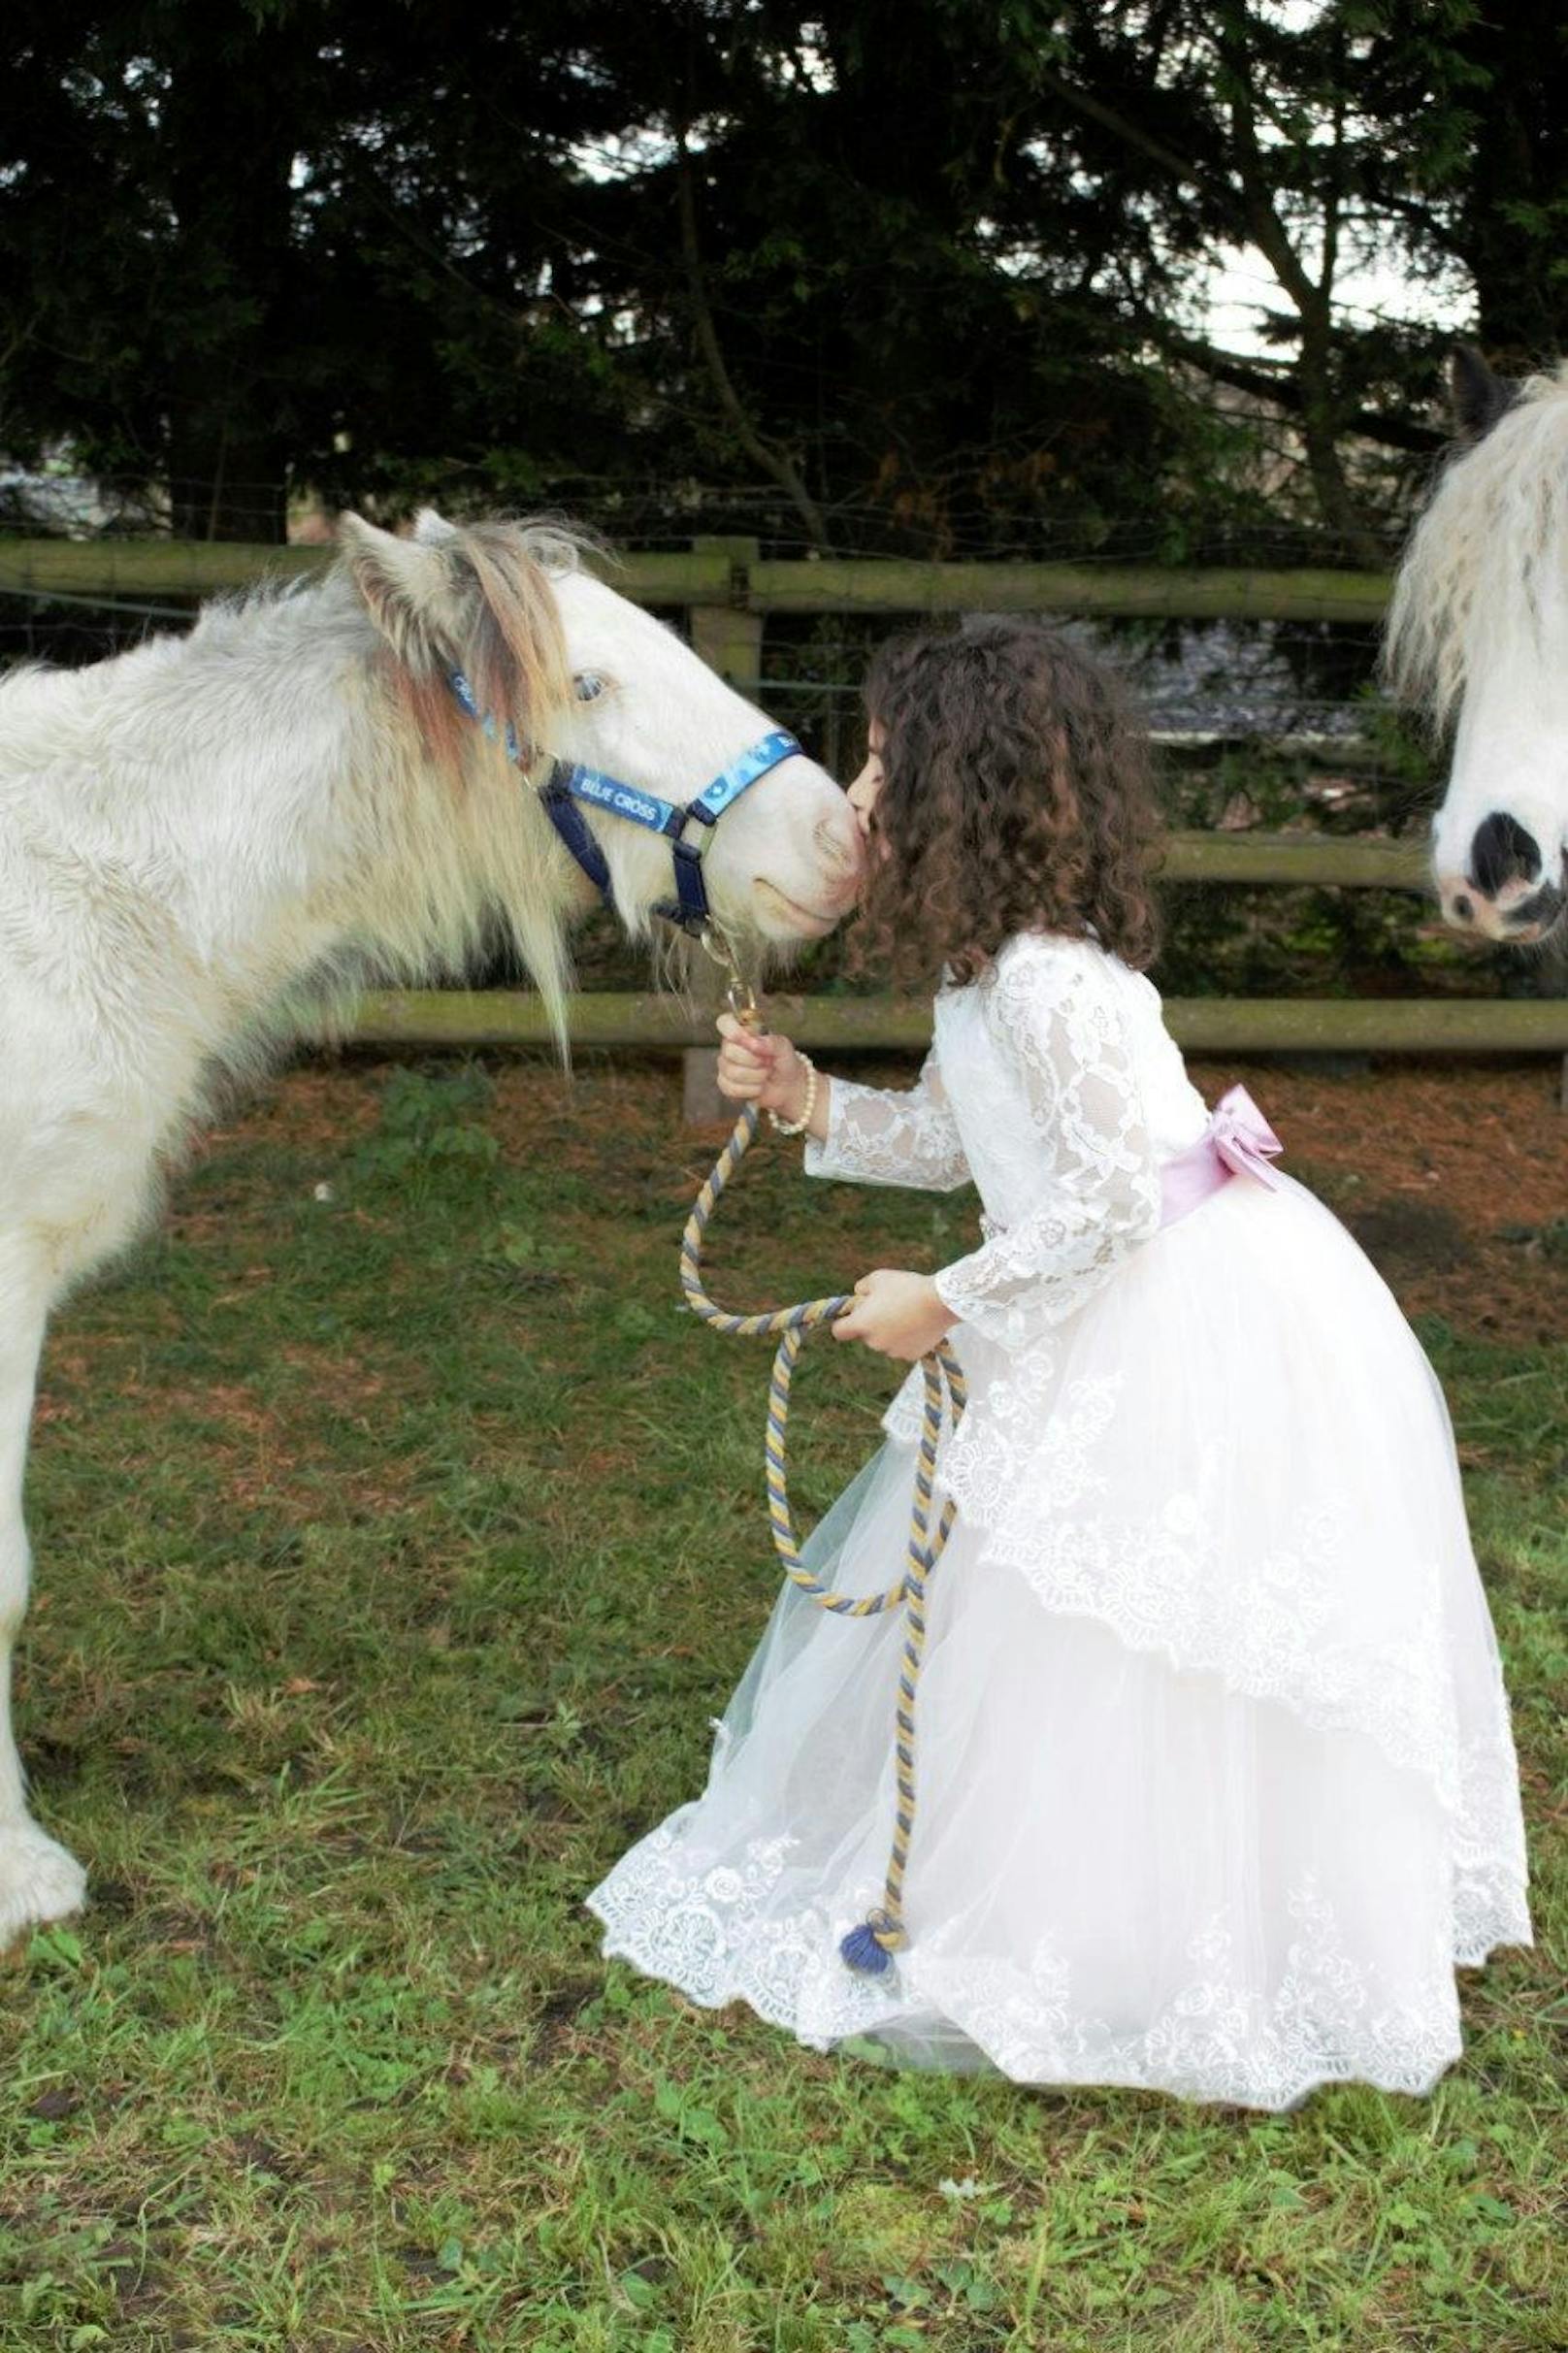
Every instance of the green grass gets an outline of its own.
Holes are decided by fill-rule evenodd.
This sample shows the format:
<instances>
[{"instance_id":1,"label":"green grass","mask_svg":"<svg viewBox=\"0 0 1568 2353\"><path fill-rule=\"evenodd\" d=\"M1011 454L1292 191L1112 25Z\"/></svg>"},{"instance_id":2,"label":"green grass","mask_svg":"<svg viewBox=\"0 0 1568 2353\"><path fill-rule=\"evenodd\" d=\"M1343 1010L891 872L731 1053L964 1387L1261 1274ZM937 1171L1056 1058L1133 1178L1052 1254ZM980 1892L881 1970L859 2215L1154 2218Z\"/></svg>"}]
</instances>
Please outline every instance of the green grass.
<instances>
[{"instance_id":1,"label":"green grass","mask_svg":"<svg viewBox=\"0 0 1568 2353\"><path fill-rule=\"evenodd\" d=\"M299 1075L180 1184L175 1221L63 1318L51 1344L31 1489L42 1594L22 1650L20 1724L45 1817L90 1866L93 1906L0 1972L0 2348L525 2348L538 2353L873 2353L873 2349L1356 2347L1545 2349L1568 2337L1561 2043L1563 1691L1568 1352L1513 1352L1433 1326L1425 1334L1453 1398L1525 1760L1542 1946L1466 1981L1467 2057L1426 2104L1339 2088L1282 2120L1189 2110L1150 2095L1047 2096L804 2054L738 2010L713 2018L601 1961L580 1896L630 1840L701 1781L708 1729L763 1623L773 1588L756 1474L766 1349L715 1340L674 1307L674 1232L703 1154L677 1130L672 1081L600 1070L566 1096L533 1075ZM716 1229L715 1288L761 1301L836 1287L866 1262L954 1256L968 1228L962 1203L802 1187L786 1155L759 1153ZM887 1368L823 1349L800 1380L801 1506L820 1507L860 1456Z\"/></svg>"}]
</instances>

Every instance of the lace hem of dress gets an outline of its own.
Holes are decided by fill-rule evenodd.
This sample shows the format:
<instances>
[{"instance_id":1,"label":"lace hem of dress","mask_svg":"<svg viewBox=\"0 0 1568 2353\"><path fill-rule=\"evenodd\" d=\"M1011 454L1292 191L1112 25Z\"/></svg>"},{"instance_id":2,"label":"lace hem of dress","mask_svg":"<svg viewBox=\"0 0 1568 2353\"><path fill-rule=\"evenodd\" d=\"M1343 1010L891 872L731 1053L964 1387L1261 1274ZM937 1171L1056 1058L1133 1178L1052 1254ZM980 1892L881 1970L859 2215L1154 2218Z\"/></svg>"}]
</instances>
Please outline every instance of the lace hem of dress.
<instances>
[{"instance_id":1,"label":"lace hem of dress","mask_svg":"<svg viewBox=\"0 0 1568 2353\"><path fill-rule=\"evenodd\" d=\"M948 2068L996 2071L1018 2082L1123 2085L1269 2109L1289 2108L1320 2084L1352 2079L1414 2095L1427 2092L1462 2050L1454 1966L1479 1965L1495 1947L1531 1942L1522 1885L1496 1862L1453 1869L1452 1934L1420 1958L1410 1981L1393 1986L1352 1956L1331 1907L1309 1873L1289 1891L1291 1937L1279 1981L1267 1998L1244 1984L1239 1955L1249 1946L1245 1923L1217 1914L1192 1933L1185 1957L1192 1973L1142 2034L1119 2033L1084 2006L1070 1967L1048 1934L1023 1963L959 1951L940 1929L900 1955L888 1977L864 1977L844 1968L836 1944L875 1890L861 1890L840 1912L779 1902L791 1839L753 1840L736 1861L693 1870L682 1834L683 1810L630 1852L588 1900L604 1928L603 1951L666 1981L702 2008L745 2001L761 2018L818 2049L860 2037Z\"/></svg>"}]
</instances>

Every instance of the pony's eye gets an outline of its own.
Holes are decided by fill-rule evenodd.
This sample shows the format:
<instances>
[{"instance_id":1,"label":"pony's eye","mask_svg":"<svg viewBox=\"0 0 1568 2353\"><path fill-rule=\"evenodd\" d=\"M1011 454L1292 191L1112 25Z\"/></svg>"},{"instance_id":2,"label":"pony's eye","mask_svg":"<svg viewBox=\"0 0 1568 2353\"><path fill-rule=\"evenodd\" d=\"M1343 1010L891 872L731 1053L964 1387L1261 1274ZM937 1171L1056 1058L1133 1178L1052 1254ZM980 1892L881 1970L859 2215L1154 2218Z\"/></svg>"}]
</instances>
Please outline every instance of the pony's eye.
<instances>
[{"instance_id":1,"label":"pony's eye","mask_svg":"<svg viewBox=\"0 0 1568 2353\"><path fill-rule=\"evenodd\" d=\"M594 671L585 671L576 674L573 679L574 694L579 702L590 703L599 698L604 690L604 679Z\"/></svg>"}]
</instances>

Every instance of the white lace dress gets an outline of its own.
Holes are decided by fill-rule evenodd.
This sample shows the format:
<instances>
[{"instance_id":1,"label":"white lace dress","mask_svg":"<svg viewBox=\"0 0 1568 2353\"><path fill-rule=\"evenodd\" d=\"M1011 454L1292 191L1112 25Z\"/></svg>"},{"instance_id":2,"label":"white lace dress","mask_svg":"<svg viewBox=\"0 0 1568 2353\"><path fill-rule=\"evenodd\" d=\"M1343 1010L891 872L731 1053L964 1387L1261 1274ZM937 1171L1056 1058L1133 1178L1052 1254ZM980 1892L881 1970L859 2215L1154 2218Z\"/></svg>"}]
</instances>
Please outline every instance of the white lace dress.
<instances>
[{"instance_id":1,"label":"white lace dress","mask_svg":"<svg viewBox=\"0 0 1568 2353\"><path fill-rule=\"evenodd\" d=\"M940 1458L959 1520L932 1580L919 1707L919 1802L903 1906L909 1944L879 1977L847 1967L838 1941L880 1901L894 1807L891 1740L900 1621L829 1616L788 1585L719 1730L706 1790L632 1848L592 1895L605 1947L708 2006L740 2000L816 2047L864 2037L910 2064L997 2070L1022 2082L1126 2084L1278 2109L1329 2079L1423 2092L1462 2048L1454 1967L1530 1940L1517 1772L1496 1647L1468 1538L1451 1432L1438 1384L1384 1283L1333 1217L1299 1186L1238 1176L1178 1222L1160 1226L1160 1164L1197 1139L1206 1122L1149 984L1092 944L1022 935L981 983L938 996L932 1056L905 1094L833 1081L829 1139L806 1154L813 1174L946 1190L975 1179L986 1210L983 1246L938 1275L972 1400ZM918 1407L918 1370L887 1416L888 1441L816 1530L806 1557L836 1587L866 1593L889 1584L903 1553Z\"/></svg>"}]
</instances>

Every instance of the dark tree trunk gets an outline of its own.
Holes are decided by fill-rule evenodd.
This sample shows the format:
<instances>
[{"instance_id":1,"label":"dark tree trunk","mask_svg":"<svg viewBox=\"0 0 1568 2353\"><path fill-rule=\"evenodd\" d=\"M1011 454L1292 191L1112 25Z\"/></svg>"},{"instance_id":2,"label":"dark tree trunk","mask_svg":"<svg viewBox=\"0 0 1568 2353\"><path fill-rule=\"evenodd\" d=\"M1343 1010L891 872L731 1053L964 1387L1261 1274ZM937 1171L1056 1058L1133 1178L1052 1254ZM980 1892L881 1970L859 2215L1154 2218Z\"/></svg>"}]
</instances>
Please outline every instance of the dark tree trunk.
<instances>
[{"instance_id":1,"label":"dark tree trunk","mask_svg":"<svg viewBox=\"0 0 1568 2353\"><path fill-rule=\"evenodd\" d=\"M1560 205L1568 180L1568 30L1559 0L1513 0L1507 9L1487 9L1463 42L1464 49L1490 79L1469 101L1479 117L1468 159L1467 183L1457 226L1458 243L1477 288L1480 343L1494 363L1511 375L1552 361L1568 350L1568 282L1562 274ZM1544 225L1533 232L1523 224L1533 212Z\"/></svg>"},{"instance_id":2,"label":"dark tree trunk","mask_svg":"<svg viewBox=\"0 0 1568 2353\"><path fill-rule=\"evenodd\" d=\"M193 299L180 312L164 356L168 480L174 532L196 539L280 541L286 537L286 478L289 454L289 400L280 355L296 340L281 333L292 273L290 175L296 132L288 103L293 32L258 28L241 11L192 11L162 117L178 266L187 277Z\"/></svg>"}]
</instances>

